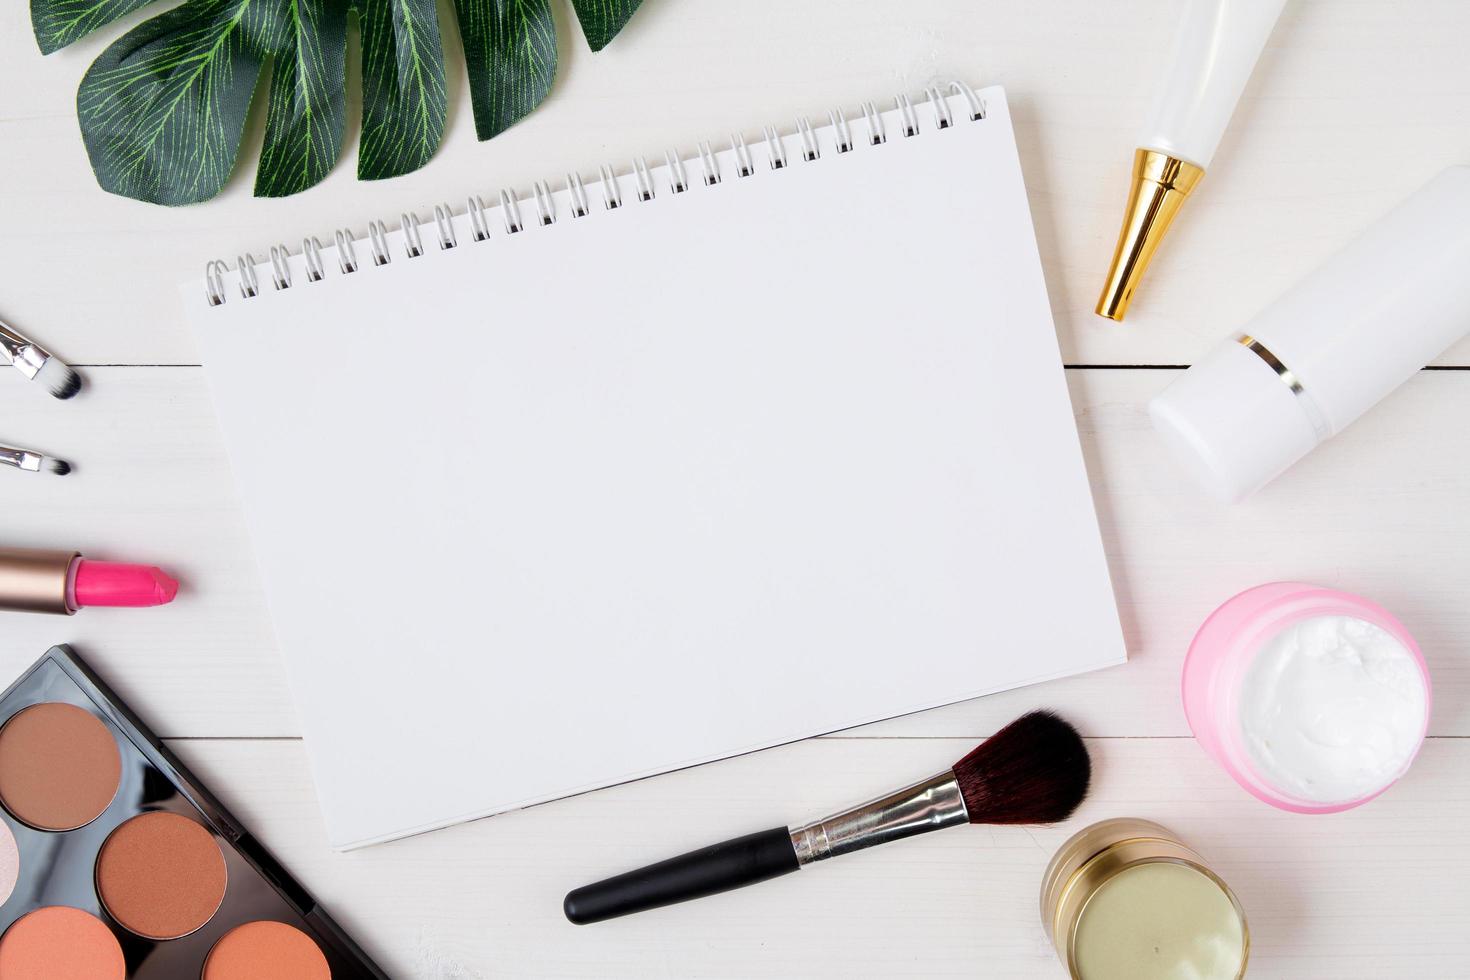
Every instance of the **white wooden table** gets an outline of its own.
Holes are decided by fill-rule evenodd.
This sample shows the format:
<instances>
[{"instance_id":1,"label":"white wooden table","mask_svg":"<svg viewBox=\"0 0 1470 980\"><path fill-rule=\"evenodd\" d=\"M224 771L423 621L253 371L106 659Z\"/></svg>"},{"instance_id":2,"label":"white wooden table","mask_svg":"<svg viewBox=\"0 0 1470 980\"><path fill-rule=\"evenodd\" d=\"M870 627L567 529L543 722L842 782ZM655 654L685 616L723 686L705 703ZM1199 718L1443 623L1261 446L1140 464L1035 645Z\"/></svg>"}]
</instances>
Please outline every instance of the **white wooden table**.
<instances>
[{"instance_id":1,"label":"white wooden table","mask_svg":"<svg viewBox=\"0 0 1470 980\"><path fill-rule=\"evenodd\" d=\"M500 976L1061 975L1039 927L1036 890L1053 848L1084 822L1122 814L1160 819L1196 845L1236 889L1252 920L1254 977L1470 977L1470 416L1470 341L1461 345L1245 506L1209 503L1170 466L1146 423L1145 401L1216 340L1444 165L1470 162L1470 6L1459 0L1291 0L1212 169L1121 328L1090 314L1116 232L1131 153L1175 5L1167 0L1097 3L1080 0L648 0L623 37L593 57L562 10L563 65L551 100L529 120L490 144L474 142L457 40L450 38L452 116L447 144L426 170L385 184L356 183L352 151L323 186L288 200L252 200L253 153L219 201L175 212L107 196L93 183L72 111L77 80L116 29L43 60L31 41L24 2L0 7L0 311L85 370L91 388L66 405L0 375L0 438L73 458L80 470L66 481L0 472L0 542L159 561L185 580L178 602L153 612L92 611L70 620L6 614L0 620L0 674L8 680L53 642L72 641L395 976L452 979ZM776 122L953 78L1008 86L1064 356L1132 659L1124 667L879 724L344 855L327 850L281 669L192 340L176 307L173 283L200 274L203 261L381 217L581 168ZM1378 802L1337 817L1294 817L1248 798L1191 741L1176 695L1181 658L1196 625L1234 591L1275 579L1303 579L1363 593L1395 610L1422 642L1437 685L1431 736L1411 774ZM1066 827L952 831L715 899L585 929L564 922L559 901L567 888L688 847L829 809L946 765L1013 715L1038 705L1063 710L1087 735L1098 773L1092 798ZM260 113L246 142L259 147Z\"/></svg>"}]
</instances>

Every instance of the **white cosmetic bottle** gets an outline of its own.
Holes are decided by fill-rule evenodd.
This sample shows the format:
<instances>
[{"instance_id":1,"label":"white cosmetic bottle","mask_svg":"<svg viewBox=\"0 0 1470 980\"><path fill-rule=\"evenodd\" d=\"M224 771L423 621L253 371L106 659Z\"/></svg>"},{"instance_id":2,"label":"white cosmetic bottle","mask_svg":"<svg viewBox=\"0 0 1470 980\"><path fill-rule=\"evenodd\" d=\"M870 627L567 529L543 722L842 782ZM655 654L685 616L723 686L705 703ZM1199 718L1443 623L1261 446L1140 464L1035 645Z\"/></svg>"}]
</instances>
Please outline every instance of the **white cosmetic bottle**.
<instances>
[{"instance_id":1,"label":"white cosmetic bottle","mask_svg":"<svg viewBox=\"0 0 1470 980\"><path fill-rule=\"evenodd\" d=\"M1150 403L1152 422L1179 459L1216 497L1232 503L1248 497L1330 436L1334 436L1470 330L1470 165L1448 168L1264 310L1237 335L1221 343Z\"/></svg>"},{"instance_id":2,"label":"white cosmetic bottle","mask_svg":"<svg viewBox=\"0 0 1470 980\"><path fill-rule=\"evenodd\" d=\"M1123 222L1106 285L1095 309L1099 315L1121 322L1136 287L1185 198L1191 193L1209 166L1249 78L1286 0L1183 0L1167 71L1135 154L1133 180Z\"/></svg>"}]
</instances>

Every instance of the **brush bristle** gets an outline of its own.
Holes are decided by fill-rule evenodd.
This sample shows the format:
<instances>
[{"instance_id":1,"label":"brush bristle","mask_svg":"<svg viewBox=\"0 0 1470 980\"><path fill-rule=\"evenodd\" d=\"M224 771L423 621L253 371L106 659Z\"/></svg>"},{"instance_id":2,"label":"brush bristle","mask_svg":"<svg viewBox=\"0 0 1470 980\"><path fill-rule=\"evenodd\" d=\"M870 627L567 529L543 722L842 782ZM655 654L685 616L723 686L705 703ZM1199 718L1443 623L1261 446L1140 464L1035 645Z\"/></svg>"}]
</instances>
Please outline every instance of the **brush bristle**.
<instances>
[{"instance_id":1,"label":"brush bristle","mask_svg":"<svg viewBox=\"0 0 1470 980\"><path fill-rule=\"evenodd\" d=\"M1087 794L1090 778L1090 757L1076 729L1052 712L1038 711L1024 715L991 737L953 767L972 824L1031 824L1060 822L1071 816Z\"/></svg>"},{"instance_id":2,"label":"brush bristle","mask_svg":"<svg viewBox=\"0 0 1470 980\"><path fill-rule=\"evenodd\" d=\"M63 460L53 458L48 460L47 464L49 469L53 474L62 476L70 474L73 468L69 463Z\"/></svg>"},{"instance_id":3,"label":"brush bristle","mask_svg":"<svg viewBox=\"0 0 1470 980\"><path fill-rule=\"evenodd\" d=\"M73 369L52 355L45 363L37 376L37 380L42 382L54 397L64 400L72 398L81 390L82 382L80 375Z\"/></svg>"}]
</instances>

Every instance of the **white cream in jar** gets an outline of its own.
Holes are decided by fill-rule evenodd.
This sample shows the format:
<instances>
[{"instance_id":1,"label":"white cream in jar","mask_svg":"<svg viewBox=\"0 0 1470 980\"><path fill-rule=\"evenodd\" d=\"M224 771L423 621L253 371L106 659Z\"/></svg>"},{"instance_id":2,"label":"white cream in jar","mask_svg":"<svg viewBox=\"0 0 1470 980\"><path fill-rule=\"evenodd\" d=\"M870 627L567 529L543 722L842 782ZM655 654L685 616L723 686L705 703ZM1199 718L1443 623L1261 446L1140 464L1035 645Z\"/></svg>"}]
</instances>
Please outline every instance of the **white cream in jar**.
<instances>
[{"instance_id":1,"label":"white cream in jar","mask_svg":"<svg viewBox=\"0 0 1470 980\"><path fill-rule=\"evenodd\" d=\"M1394 636L1374 623L1348 615L1321 615L1301 620L1263 641L1248 668L1239 693L1240 737L1257 775L1283 793L1310 803L1334 804L1360 799L1393 782L1407 769L1417 749L1428 713L1428 692L1415 656Z\"/></svg>"}]
</instances>

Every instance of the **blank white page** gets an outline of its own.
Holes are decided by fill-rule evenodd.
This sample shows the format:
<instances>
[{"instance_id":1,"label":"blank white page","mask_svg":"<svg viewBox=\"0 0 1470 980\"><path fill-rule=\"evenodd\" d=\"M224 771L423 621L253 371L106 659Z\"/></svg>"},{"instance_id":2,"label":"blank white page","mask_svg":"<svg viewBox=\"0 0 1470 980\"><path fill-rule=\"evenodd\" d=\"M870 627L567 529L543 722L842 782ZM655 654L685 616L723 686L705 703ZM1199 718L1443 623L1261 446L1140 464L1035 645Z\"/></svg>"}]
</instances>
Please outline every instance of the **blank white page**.
<instances>
[{"instance_id":1,"label":"blank white page","mask_svg":"<svg viewBox=\"0 0 1470 980\"><path fill-rule=\"evenodd\" d=\"M833 128L815 130L820 158L806 161L800 136L784 137L785 168L772 169L770 147L752 140L749 177L729 148L716 156L721 181L707 185L699 155L683 161L688 189L676 194L667 167L650 171L652 200L642 200L636 174L617 178L623 205L607 209L601 182L587 182L588 214L578 218L564 186L552 196L555 223L543 226L534 196L520 201L523 230L508 234L500 208L486 208L490 237L477 242L466 214L452 219L457 246L443 250L432 218L418 230L424 254L410 258L400 229L387 235L389 263L375 266L367 238L356 242L357 271L343 274L335 248L322 249L323 278L312 282L302 255L289 258L290 288L276 288L270 262L255 265L259 295L244 299L238 269L223 274L224 304L210 307L197 280L185 287L294 692L333 846L351 848L820 733L1119 662L1126 657L1057 347L1004 92L989 88L986 118L972 121L964 97L948 99L953 126L937 128L934 104L917 105L918 135L905 136L898 111L882 115L888 141L873 146L861 115L849 124L855 147L840 154Z\"/></svg>"}]
</instances>

